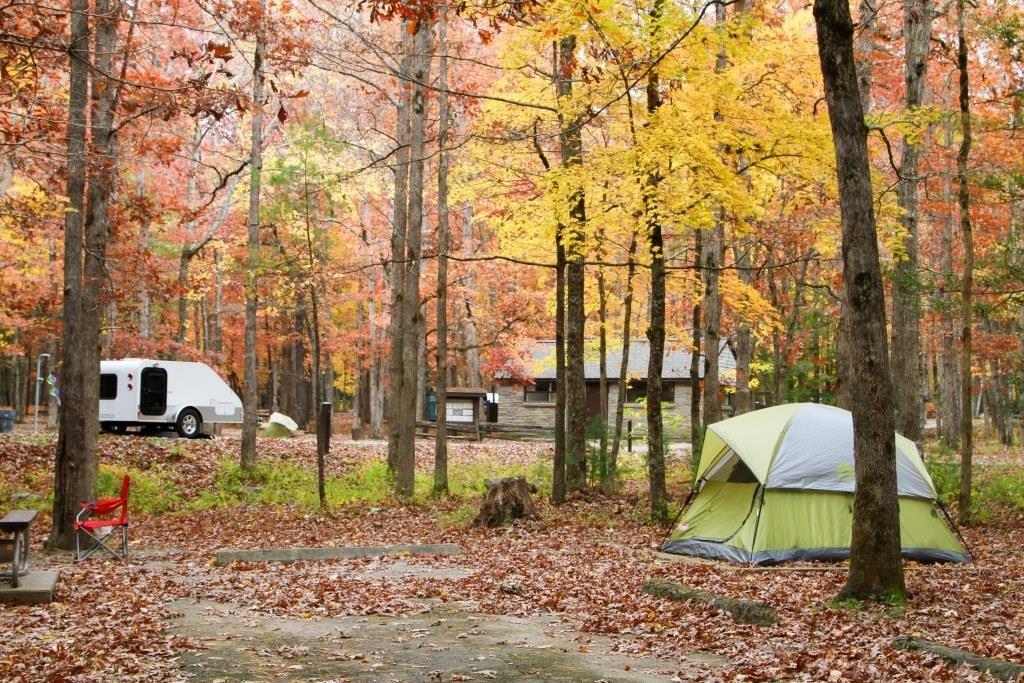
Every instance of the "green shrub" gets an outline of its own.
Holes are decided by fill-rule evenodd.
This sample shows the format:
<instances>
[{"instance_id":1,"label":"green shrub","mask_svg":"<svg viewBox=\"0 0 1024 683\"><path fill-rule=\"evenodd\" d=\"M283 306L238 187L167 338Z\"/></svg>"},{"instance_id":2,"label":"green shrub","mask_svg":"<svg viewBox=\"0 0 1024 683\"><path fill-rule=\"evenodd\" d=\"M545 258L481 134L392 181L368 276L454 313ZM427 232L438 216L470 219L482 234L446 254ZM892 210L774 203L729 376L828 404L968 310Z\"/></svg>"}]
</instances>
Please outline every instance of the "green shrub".
<instances>
[{"instance_id":1,"label":"green shrub","mask_svg":"<svg viewBox=\"0 0 1024 683\"><path fill-rule=\"evenodd\" d=\"M998 516L1005 510L1024 511L1024 472L1010 465L989 465L975 464L973 473L972 494L975 517L980 521L986 521ZM961 465L957 462L929 460L926 465L940 499L947 504L957 499L959 492Z\"/></svg>"},{"instance_id":2,"label":"green shrub","mask_svg":"<svg viewBox=\"0 0 1024 683\"><path fill-rule=\"evenodd\" d=\"M156 515L163 514L182 508L183 501L177 486L158 469L152 470L126 470L131 478L129 497L129 510ZM120 495L123 478L126 472L125 468L101 465L97 477L97 498L116 497Z\"/></svg>"}]
</instances>

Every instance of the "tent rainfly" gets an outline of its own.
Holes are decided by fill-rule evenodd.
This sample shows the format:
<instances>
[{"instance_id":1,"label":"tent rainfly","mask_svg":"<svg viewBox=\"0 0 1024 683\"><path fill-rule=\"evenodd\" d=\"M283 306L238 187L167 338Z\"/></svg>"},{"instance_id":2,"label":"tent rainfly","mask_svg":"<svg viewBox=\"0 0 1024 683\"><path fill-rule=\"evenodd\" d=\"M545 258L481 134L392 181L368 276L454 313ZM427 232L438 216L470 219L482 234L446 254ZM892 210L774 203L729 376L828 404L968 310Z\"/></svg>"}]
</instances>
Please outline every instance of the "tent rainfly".
<instances>
[{"instance_id":1,"label":"tent rainfly","mask_svg":"<svg viewBox=\"0 0 1024 683\"><path fill-rule=\"evenodd\" d=\"M707 426L696 477L695 494L662 548L664 552L753 564L771 564L792 560L837 561L850 557L854 477L852 414L832 406L805 403L783 405L754 411ZM969 557L941 515L932 481L913 442L896 433L897 483L900 508L900 526L903 557L919 561L966 561Z\"/></svg>"}]
</instances>

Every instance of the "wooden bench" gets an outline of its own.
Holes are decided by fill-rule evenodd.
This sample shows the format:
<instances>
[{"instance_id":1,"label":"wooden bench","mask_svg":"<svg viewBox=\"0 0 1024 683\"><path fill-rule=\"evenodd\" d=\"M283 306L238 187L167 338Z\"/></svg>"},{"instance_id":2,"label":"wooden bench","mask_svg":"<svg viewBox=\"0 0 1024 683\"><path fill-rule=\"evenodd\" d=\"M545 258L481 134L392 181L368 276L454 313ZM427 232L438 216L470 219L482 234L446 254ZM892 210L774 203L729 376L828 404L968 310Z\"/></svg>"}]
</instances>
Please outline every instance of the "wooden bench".
<instances>
[{"instance_id":1,"label":"wooden bench","mask_svg":"<svg viewBox=\"0 0 1024 683\"><path fill-rule=\"evenodd\" d=\"M11 561L11 572L0 574L0 578L5 578L10 580L12 587L17 588L19 584L19 576L26 574L29 570L30 526L39 513L34 510L11 510L0 521L0 532L11 534L11 538L0 539L0 561Z\"/></svg>"}]
</instances>

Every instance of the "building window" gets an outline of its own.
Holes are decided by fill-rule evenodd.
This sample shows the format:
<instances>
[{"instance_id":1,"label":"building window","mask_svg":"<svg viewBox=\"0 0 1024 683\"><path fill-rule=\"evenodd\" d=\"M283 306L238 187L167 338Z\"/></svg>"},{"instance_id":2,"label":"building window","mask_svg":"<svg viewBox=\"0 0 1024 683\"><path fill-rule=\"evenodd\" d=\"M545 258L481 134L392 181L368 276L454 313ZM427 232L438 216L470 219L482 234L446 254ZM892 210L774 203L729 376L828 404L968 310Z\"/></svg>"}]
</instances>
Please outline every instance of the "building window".
<instances>
[{"instance_id":1,"label":"building window","mask_svg":"<svg viewBox=\"0 0 1024 683\"><path fill-rule=\"evenodd\" d=\"M117 396L117 375L105 373L100 375L100 392L99 396L100 400L114 400Z\"/></svg>"},{"instance_id":2,"label":"building window","mask_svg":"<svg viewBox=\"0 0 1024 683\"><path fill-rule=\"evenodd\" d=\"M554 403L556 400L556 382L553 380L537 380L532 388L526 388L524 395L524 401L528 403Z\"/></svg>"},{"instance_id":3,"label":"building window","mask_svg":"<svg viewBox=\"0 0 1024 683\"><path fill-rule=\"evenodd\" d=\"M626 395L626 403L635 403L647 400L648 389L646 380L630 380L627 386ZM661 403L674 403L674 383L662 381Z\"/></svg>"}]
</instances>

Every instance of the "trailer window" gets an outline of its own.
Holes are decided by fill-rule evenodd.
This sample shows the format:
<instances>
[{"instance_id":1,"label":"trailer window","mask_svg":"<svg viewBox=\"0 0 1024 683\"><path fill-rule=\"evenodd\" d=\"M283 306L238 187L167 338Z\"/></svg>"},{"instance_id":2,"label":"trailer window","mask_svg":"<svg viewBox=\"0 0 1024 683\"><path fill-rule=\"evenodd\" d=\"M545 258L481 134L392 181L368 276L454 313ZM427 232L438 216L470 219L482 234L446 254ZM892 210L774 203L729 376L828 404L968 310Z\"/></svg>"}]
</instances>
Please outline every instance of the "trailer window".
<instances>
[{"instance_id":1,"label":"trailer window","mask_svg":"<svg viewBox=\"0 0 1024 683\"><path fill-rule=\"evenodd\" d=\"M100 400L114 400L117 396L117 375L115 374L104 373L100 375Z\"/></svg>"},{"instance_id":2,"label":"trailer window","mask_svg":"<svg viewBox=\"0 0 1024 683\"><path fill-rule=\"evenodd\" d=\"M141 380L139 410L144 415L162 415L166 412L167 402L167 372L162 368L144 368L141 373Z\"/></svg>"}]
</instances>

